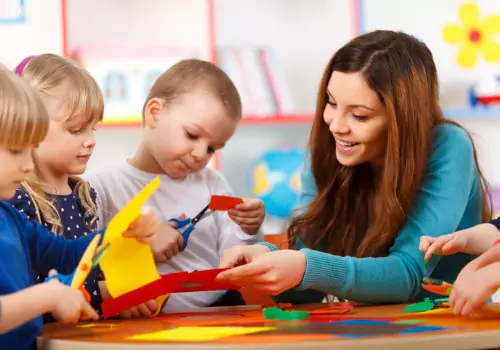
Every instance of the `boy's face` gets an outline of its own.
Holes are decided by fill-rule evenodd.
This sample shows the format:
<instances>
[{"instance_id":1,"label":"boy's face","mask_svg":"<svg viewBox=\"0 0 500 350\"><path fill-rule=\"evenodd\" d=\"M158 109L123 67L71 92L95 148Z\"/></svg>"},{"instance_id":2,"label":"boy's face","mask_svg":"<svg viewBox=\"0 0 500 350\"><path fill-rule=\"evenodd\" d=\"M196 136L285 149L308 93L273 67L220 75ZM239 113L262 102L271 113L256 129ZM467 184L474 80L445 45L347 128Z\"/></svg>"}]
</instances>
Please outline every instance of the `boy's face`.
<instances>
[{"instance_id":1,"label":"boy's face","mask_svg":"<svg viewBox=\"0 0 500 350\"><path fill-rule=\"evenodd\" d=\"M184 95L166 107L161 99L151 99L146 109L146 124L148 128L146 141L158 171L166 174L173 179L181 179L193 172L204 169L215 151L222 148L235 132L238 122L228 114L227 110L219 100L212 95L202 90L197 90Z\"/></svg>"},{"instance_id":2,"label":"boy's face","mask_svg":"<svg viewBox=\"0 0 500 350\"><path fill-rule=\"evenodd\" d=\"M26 180L28 174L33 171L34 166L32 158L32 148L16 148L0 147L0 167L0 200L6 200L13 197L17 188L21 187L21 182Z\"/></svg>"}]
</instances>

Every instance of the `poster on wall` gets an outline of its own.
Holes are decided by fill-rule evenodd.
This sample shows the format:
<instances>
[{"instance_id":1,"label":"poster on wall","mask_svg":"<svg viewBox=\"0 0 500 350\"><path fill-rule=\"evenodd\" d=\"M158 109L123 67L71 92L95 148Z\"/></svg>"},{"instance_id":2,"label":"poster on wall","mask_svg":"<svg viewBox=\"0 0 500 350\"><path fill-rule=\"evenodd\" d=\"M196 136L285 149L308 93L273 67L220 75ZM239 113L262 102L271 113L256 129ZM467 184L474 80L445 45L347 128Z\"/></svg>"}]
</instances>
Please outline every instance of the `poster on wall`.
<instances>
[{"instance_id":1,"label":"poster on wall","mask_svg":"<svg viewBox=\"0 0 500 350\"><path fill-rule=\"evenodd\" d=\"M412 3L396 0L359 0L360 32L366 32L378 29L400 30L415 36L427 44L431 50L436 63L440 80L441 100L446 114L452 117L495 116L500 118L500 1L482 0L472 1L450 0L424 0Z\"/></svg>"},{"instance_id":2,"label":"poster on wall","mask_svg":"<svg viewBox=\"0 0 500 350\"><path fill-rule=\"evenodd\" d=\"M142 125L142 108L151 87L156 79L171 66L183 59L195 56L190 51L165 47L159 48L147 48L105 47L90 46L88 47L80 47L76 52L77 60L91 73L98 83L104 96L105 102L105 110L102 125Z\"/></svg>"},{"instance_id":3,"label":"poster on wall","mask_svg":"<svg viewBox=\"0 0 500 350\"><path fill-rule=\"evenodd\" d=\"M2 0L0 3L0 25L7 23L17 23L25 21L25 0Z\"/></svg>"},{"instance_id":4,"label":"poster on wall","mask_svg":"<svg viewBox=\"0 0 500 350\"><path fill-rule=\"evenodd\" d=\"M28 56L46 53L63 54L63 31L61 15L61 0L33 0L29 1L23 0L0 0L0 47L7 48L2 50L1 63L12 69L21 61Z\"/></svg>"}]
</instances>

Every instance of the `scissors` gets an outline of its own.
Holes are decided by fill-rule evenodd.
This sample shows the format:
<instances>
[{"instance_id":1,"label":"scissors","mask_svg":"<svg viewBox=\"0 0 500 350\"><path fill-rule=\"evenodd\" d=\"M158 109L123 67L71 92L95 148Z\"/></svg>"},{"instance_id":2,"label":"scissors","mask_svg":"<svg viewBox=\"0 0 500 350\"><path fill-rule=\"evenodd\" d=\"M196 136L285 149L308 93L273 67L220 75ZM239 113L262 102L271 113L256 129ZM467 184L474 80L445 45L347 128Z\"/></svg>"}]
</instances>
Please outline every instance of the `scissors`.
<instances>
[{"instance_id":1,"label":"scissors","mask_svg":"<svg viewBox=\"0 0 500 350\"><path fill-rule=\"evenodd\" d=\"M57 274L49 277L44 281L47 282L53 279L58 279L61 283L69 286L72 288L80 290L84 295L85 299L90 303L90 296L88 292L84 287L84 283L90 273L97 265L109 246L109 242L104 245L98 247L101 235L97 233L88 246L81 258L79 263L75 270L70 274L65 275L63 274Z\"/></svg>"},{"instance_id":2,"label":"scissors","mask_svg":"<svg viewBox=\"0 0 500 350\"><path fill-rule=\"evenodd\" d=\"M209 205L208 205L203 209L194 217L181 220L174 218L170 219L169 222L174 222L177 224L177 228L181 234L184 240L183 245L180 251L183 251L186 247L188 243L188 239L195 226L202 218L206 212L209 208Z\"/></svg>"}]
</instances>

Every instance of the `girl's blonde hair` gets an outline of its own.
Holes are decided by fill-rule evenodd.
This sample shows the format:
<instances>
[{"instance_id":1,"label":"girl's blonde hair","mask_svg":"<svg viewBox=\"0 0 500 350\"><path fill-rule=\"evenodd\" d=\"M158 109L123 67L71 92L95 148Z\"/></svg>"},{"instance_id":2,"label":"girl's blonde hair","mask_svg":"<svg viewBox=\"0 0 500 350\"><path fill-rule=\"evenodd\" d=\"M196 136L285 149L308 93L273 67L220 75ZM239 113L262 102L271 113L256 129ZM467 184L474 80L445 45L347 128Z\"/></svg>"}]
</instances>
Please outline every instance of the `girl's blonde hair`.
<instances>
[{"instance_id":1,"label":"girl's blonde hair","mask_svg":"<svg viewBox=\"0 0 500 350\"><path fill-rule=\"evenodd\" d=\"M54 96L53 88L59 87L63 83L69 85L62 96L55 96L66 103L68 110L68 117L67 122L79 122L83 127L102 120L104 111L104 99L101 91L96 81L86 70L70 60L53 54L43 54L22 62L23 67L17 67L16 71L24 78L26 78L30 85L43 96ZM52 201L44 191L44 182L34 156L35 166L35 172L23 186L33 199L37 214L37 218L41 222L43 217L44 221L51 225L53 232L61 234L64 230L60 217ZM86 181L78 176L70 176L70 180L74 186L74 191L85 211L84 218L92 217L87 227L90 231L97 218L96 207L90 193L90 189Z\"/></svg>"},{"instance_id":2,"label":"girl's blonde hair","mask_svg":"<svg viewBox=\"0 0 500 350\"><path fill-rule=\"evenodd\" d=\"M0 64L0 146L12 148L24 148L33 147L39 144L45 137L48 131L49 119L46 110L40 97L31 89L27 83L15 75Z\"/></svg>"}]
</instances>

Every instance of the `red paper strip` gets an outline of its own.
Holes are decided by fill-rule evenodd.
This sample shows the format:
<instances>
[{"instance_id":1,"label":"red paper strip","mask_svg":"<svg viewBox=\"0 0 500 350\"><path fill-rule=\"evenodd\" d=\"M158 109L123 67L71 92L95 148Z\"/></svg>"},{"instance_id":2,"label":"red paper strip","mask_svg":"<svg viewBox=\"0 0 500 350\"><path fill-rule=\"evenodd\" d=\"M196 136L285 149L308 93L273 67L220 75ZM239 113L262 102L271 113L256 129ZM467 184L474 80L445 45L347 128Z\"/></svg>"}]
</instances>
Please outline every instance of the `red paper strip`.
<instances>
[{"instance_id":1,"label":"red paper strip","mask_svg":"<svg viewBox=\"0 0 500 350\"><path fill-rule=\"evenodd\" d=\"M186 278L181 284L180 288L176 288L173 293L186 292L208 291L223 290L233 290L241 288L233 284L223 283L215 281L216 275L228 269L210 269L212 270L197 271L190 273Z\"/></svg>"},{"instance_id":2,"label":"red paper strip","mask_svg":"<svg viewBox=\"0 0 500 350\"><path fill-rule=\"evenodd\" d=\"M181 272L179 273L173 273L168 275L168 278L161 278L137 289L128 293L122 295L116 298L111 298L106 300L101 304L103 315L105 319L112 317L123 311L151 300L166 294L172 293L175 288L179 288L181 286L182 282L187 276L189 272Z\"/></svg>"},{"instance_id":3,"label":"red paper strip","mask_svg":"<svg viewBox=\"0 0 500 350\"><path fill-rule=\"evenodd\" d=\"M182 292L210 291L215 290L232 290L240 288L231 284L221 283L214 280L217 275L227 269L211 269L213 270L196 271L191 273L185 272L174 273L163 275L159 279L128 293L121 295L120 297L107 299L102 304L103 315L105 319L112 317L125 310L166 294Z\"/></svg>"},{"instance_id":4,"label":"red paper strip","mask_svg":"<svg viewBox=\"0 0 500 350\"><path fill-rule=\"evenodd\" d=\"M241 198L233 197L226 196L212 195L211 200L209 205L209 209L217 211L224 211L232 209L237 205L243 203L243 201Z\"/></svg>"}]
</instances>

